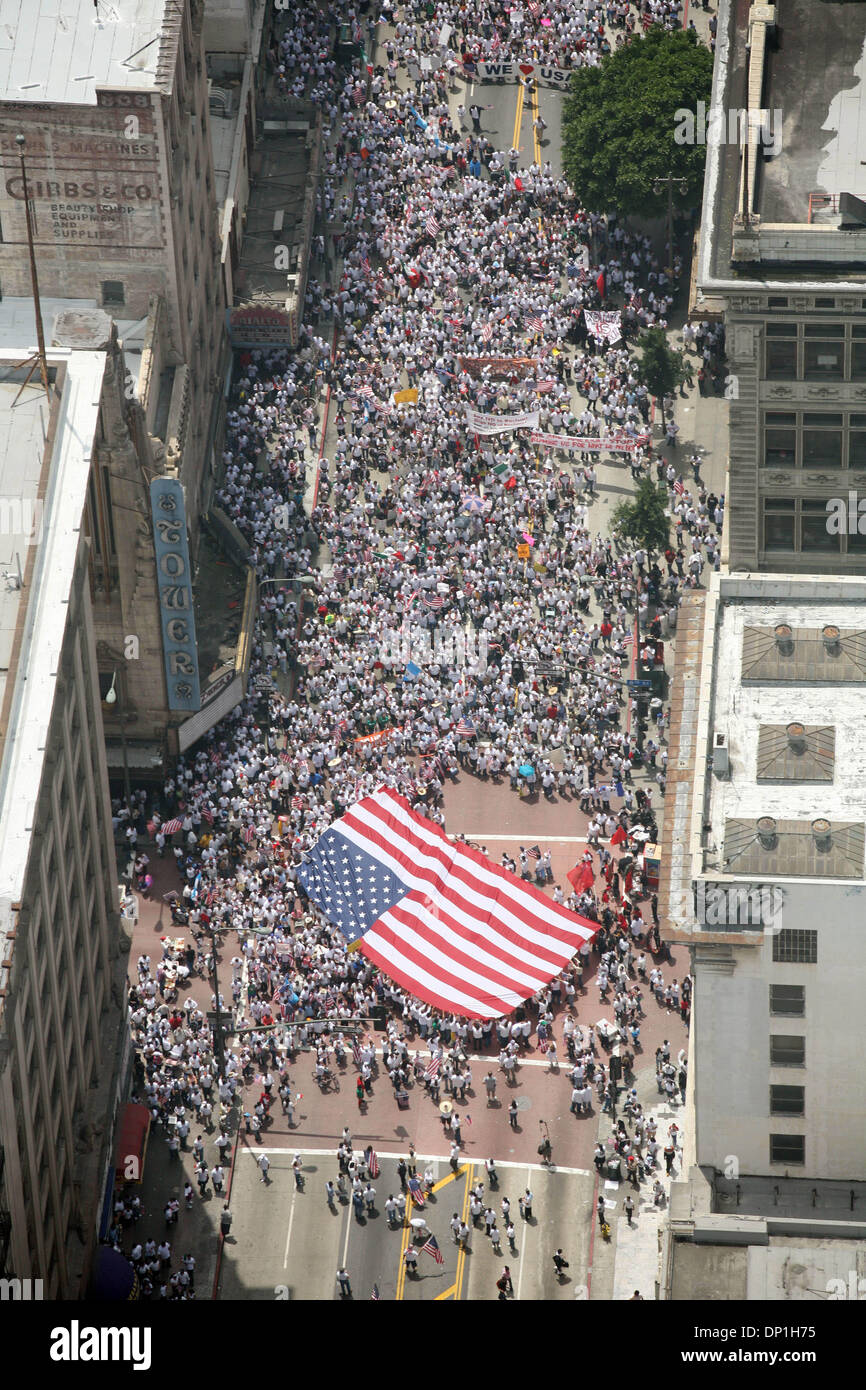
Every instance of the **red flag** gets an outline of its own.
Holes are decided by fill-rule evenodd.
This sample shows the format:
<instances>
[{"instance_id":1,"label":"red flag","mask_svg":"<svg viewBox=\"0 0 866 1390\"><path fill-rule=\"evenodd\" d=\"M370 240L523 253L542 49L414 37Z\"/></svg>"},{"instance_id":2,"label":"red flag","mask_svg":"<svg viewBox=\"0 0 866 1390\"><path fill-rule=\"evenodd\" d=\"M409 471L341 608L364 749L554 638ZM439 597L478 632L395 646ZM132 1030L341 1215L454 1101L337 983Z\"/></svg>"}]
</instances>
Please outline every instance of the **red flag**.
<instances>
[{"instance_id":1,"label":"red flag","mask_svg":"<svg viewBox=\"0 0 866 1390\"><path fill-rule=\"evenodd\" d=\"M612 847L618 845L626 841L626 833L622 825L619 825L614 833L611 837L609 843Z\"/></svg>"},{"instance_id":2,"label":"red flag","mask_svg":"<svg viewBox=\"0 0 866 1390\"><path fill-rule=\"evenodd\" d=\"M524 187L523 183L519 176L515 176L514 186L517 191L523 191Z\"/></svg>"},{"instance_id":3,"label":"red flag","mask_svg":"<svg viewBox=\"0 0 866 1390\"><path fill-rule=\"evenodd\" d=\"M605 293L604 271L600 271L596 281L597 288L603 300Z\"/></svg>"},{"instance_id":4,"label":"red flag","mask_svg":"<svg viewBox=\"0 0 866 1390\"><path fill-rule=\"evenodd\" d=\"M594 871L591 865L586 863L582 863L569 870L566 876L578 894L591 888L594 882Z\"/></svg>"}]
</instances>

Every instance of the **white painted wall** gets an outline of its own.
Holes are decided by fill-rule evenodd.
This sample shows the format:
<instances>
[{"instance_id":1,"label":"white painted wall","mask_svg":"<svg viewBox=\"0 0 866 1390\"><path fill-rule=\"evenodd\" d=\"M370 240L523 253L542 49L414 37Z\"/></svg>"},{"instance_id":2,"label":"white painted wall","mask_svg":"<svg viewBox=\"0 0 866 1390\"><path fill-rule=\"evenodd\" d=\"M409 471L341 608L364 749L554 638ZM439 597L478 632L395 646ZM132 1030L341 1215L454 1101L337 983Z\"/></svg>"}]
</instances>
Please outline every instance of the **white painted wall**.
<instances>
[{"instance_id":1,"label":"white painted wall","mask_svg":"<svg viewBox=\"0 0 866 1390\"><path fill-rule=\"evenodd\" d=\"M782 927L818 929L818 962L814 965L774 963L771 935L759 933L759 946L734 948L734 971L728 975L709 968L707 948L698 947L693 1010L697 1162L724 1171L728 1155L736 1156L741 1174L785 1174L785 1166L769 1163L769 1133L805 1133L806 1166L791 1166L790 1176L866 1180L866 1069L863 1064L864 1042L863 934L866 929L866 885L787 881ZM770 1067L769 1038L772 1033L806 1036L806 1067ZM804 1017L770 1016L769 983L804 985L807 994ZM770 1116L769 1085L805 1085L806 1091L804 1117Z\"/></svg>"}]
</instances>

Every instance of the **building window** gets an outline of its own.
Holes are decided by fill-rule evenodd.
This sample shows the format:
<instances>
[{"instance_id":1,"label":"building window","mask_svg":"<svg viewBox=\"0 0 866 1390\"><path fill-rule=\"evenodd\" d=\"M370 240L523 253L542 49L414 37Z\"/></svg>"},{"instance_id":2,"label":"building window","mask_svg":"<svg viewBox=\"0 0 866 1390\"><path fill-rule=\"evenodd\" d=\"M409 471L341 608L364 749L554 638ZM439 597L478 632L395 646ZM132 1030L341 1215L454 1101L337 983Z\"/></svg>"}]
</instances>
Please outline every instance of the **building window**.
<instances>
[{"instance_id":1,"label":"building window","mask_svg":"<svg viewBox=\"0 0 866 1390\"><path fill-rule=\"evenodd\" d=\"M834 297L822 297L820 296L815 298L815 309L836 309L836 301Z\"/></svg>"},{"instance_id":2,"label":"building window","mask_svg":"<svg viewBox=\"0 0 866 1390\"><path fill-rule=\"evenodd\" d=\"M805 552L841 553L841 534L835 534L828 530L828 516L826 502L821 499L805 499L800 499L801 516L800 521L801 544L800 549Z\"/></svg>"},{"instance_id":3,"label":"building window","mask_svg":"<svg viewBox=\"0 0 866 1390\"><path fill-rule=\"evenodd\" d=\"M773 935L773 961L777 963L798 963L817 964L817 930L809 929L784 929Z\"/></svg>"},{"instance_id":4,"label":"building window","mask_svg":"<svg viewBox=\"0 0 866 1390\"><path fill-rule=\"evenodd\" d=\"M795 465L796 457L796 434L797 416L795 412L766 412L765 419L764 461L766 466L783 467L791 467Z\"/></svg>"},{"instance_id":5,"label":"building window","mask_svg":"<svg viewBox=\"0 0 866 1390\"><path fill-rule=\"evenodd\" d=\"M772 1085L770 1089L770 1115L799 1116L805 1114L805 1088L802 1086Z\"/></svg>"},{"instance_id":6,"label":"building window","mask_svg":"<svg viewBox=\"0 0 866 1390\"><path fill-rule=\"evenodd\" d=\"M769 551L795 551L795 528L796 522L795 509L796 505L794 499L764 499L764 550Z\"/></svg>"},{"instance_id":7,"label":"building window","mask_svg":"<svg viewBox=\"0 0 866 1390\"><path fill-rule=\"evenodd\" d=\"M804 328L805 335L804 354L804 375L806 379L821 380L841 380L844 376L844 325L806 324Z\"/></svg>"},{"instance_id":8,"label":"building window","mask_svg":"<svg viewBox=\"0 0 866 1390\"><path fill-rule=\"evenodd\" d=\"M768 339L766 346L765 377L769 380L797 379L797 347L796 326L786 324L768 324L766 330ZM794 337L786 336L793 330Z\"/></svg>"},{"instance_id":9,"label":"building window","mask_svg":"<svg viewBox=\"0 0 866 1390\"><path fill-rule=\"evenodd\" d=\"M125 294L123 282L111 280L102 281L102 301L103 307L119 306L123 306L125 302Z\"/></svg>"},{"instance_id":10,"label":"building window","mask_svg":"<svg viewBox=\"0 0 866 1390\"><path fill-rule=\"evenodd\" d=\"M805 1164L805 1135L787 1135L771 1134L769 1138L770 1142L770 1162L788 1165Z\"/></svg>"},{"instance_id":11,"label":"building window","mask_svg":"<svg viewBox=\"0 0 866 1390\"><path fill-rule=\"evenodd\" d=\"M841 468L843 464L842 443L842 415L836 412L823 414L816 412L803 412L802 467L807 468Z\"/></svg>"},{"instance_id":12,"label":"building window","mask_svg":"<svg viewBox=\"0 0 866 1390\"><path fill-rule=\"evenodd\" d=\"M768 300L768 307L771 309L779 309L788 307L788 300L787 296L770 296Z\"/></svg>"},{"instance_id":13,"label":"building window","mask_svg":"<svg viewBox=\"0 0 866 1390\"><path fill-rule=\"evenodd\" d=\"M770 1011L771 1015L803 1016L805 1012L805 987L800 985L770 984L769 989Z\"/></svg>"},{"instance_id":14,"label":"building window","mask_svg":"<svg viewBox=\"0 0 866 1390\"><path fill-rule=\"evenodd\" d=\"M770 1035L770 1062L771 1066L788 1067L805 1067L805 1036L799 1035Z\"/></svg>"}]
</instances>

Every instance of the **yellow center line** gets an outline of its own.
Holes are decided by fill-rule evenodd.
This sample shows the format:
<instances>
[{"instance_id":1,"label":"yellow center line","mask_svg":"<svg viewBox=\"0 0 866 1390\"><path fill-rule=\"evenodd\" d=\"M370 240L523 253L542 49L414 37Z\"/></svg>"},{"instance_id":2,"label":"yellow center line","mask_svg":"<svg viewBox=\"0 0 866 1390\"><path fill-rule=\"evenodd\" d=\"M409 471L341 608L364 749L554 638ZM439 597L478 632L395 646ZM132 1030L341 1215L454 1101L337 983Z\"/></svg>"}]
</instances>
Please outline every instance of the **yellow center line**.
<instances>
[{"instance_id":1,"label":"yellow center line","mask_svg":"<svg viewBox=\"0 0 866 1390\"><path fill-rule=\"evenodd\" d=\"M403 1300L406 1274L405 1252L408 1247L408 1239L411 1229L409 1222L413 1206L411 1195L407 1191L407 1201L402 1232L396 1292L396 1301Z\"/></svg>"},{"instance_id":2,"label":"yellow center line","mask_svg":"<svg viewBox=\"0 0 866 1390\"><path fill-rule=\"evenodd\" d=\"M524 86L521 81L518 85L517 105L514 131L512 144L512 148L518 149L519 145L524 102Z\"/></svg>"},{"instance_id":3,"label":"yellow center line","mask_svg":"<svg viewBox=\"0 0 866 1390\"><path fill-rule=\"evenodd\" d=\"M541 168L541 155L540 138L537 127L535 123L539 115L540 107L540 95L537 83L533 88L531 103L531 112L533 124L534 158L536 164ZM538 223L539 231L542 231L542 218L539 212Z\"/></svg>"},{"instance_id":4,"label":"yellow center line","mask_svg":"<svg viewBox=\"0 0 866 1390\"><path fill-rule=\"evenodd\" d=\"M459 1251L457 1264L455 1301L459 1301L462 1294L462 1284L464 1276L466 1259L466 1250L462 1245ZM462 1211L461 1220L465 1223L467 1219L470 1196L474 1175L474 1163L467 1164L466 1175L467 1179Z\"/></svg>"}]
</instances>

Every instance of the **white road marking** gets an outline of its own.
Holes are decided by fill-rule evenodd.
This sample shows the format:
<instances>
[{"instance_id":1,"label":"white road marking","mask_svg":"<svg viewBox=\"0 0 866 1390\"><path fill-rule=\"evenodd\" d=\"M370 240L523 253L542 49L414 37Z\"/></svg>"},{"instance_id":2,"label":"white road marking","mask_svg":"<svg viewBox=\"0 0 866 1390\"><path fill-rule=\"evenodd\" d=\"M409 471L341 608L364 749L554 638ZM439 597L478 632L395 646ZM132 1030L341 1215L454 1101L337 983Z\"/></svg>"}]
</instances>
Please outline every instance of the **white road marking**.
<instances>
[{"instance_id":1,"label":"white road marking","mask_svg":"<svg viewBox=\"0 0 866 1390\"><path fill-rule=\"evenodd\" d=\"M283 1269L287 1268L288 1259L295 1209L295 1200L297 1193L297 1188L295 1187L291 1203L290 1212L284 1256Z\"/></svg>"},{"instance_id":2,"label":"white road marking","mask_svg":"<svg viewBox=\"0 0 866 1390\"><path fill-rule=\"evenodd\" d=\"M352 1226L352 1221L353 1203L350 1201L346 1210L346 1228L341 1261L341 1268L347 1268L346 1263L349 1240Z\"/></svg>"},{"instance_id":3,"label":"white road marking","mask_svg":"<svg viewBox=\"0 0 866 1390\"><path fill-rule=\"evenodd\" d=\"M522 1221L524 1234L521 1243L521 1248L520 1265L516 1295L516 1300L520 1302L523 1276L527 1262L526 1255L527 1235L532 1228L529 1222ZM530 1166L527 1166L526 1171L527 1180L524 1187L529 1187Z\"/></svg>"},{"instance_id":4,"label":"white road marking","mask_svg":"<svg viewBox=\"0 0 866 1390\"><path fill-rule=\"evenodd\" d=\"M511 1169L522 1169L580 1176L591 1176L591 1171L583 1169L553 1164L527 1164L522 1162L504 1161L496 1159L496 1168ZM263 1153L279 1156L285 1154L319 1157L325 1156L336 1160L336 1148L297 1148L265 1147L254 1150L243 1148L240 1153L248 1153L256 1157ZM441 1154L419 1154L415 1158L421 1162L448 1163L448 1156ZM399 1159L401 1152L376 1151L379 1158ZM464 1155L464 1162L469 1162L468 1158Z\"/></svg>"},{"instance_id":5,"label":"white road marking","mask_svg":"<svg viewBox=\"0 0 866 1390\"><path fill-rule=\"evenodd\" d=\"M455 839L458 833L466 837L482 841L500 842L519 841L521 837L527 838L530 832L516 832L510 835L502 834L488 834L482 831L470 830L463 830L459 832L450 832L448 838ZM539 843L543 840L545 844L556 844L587 843L587 836L555 837L539 835Z\"/></svg>"}]
</instances>

